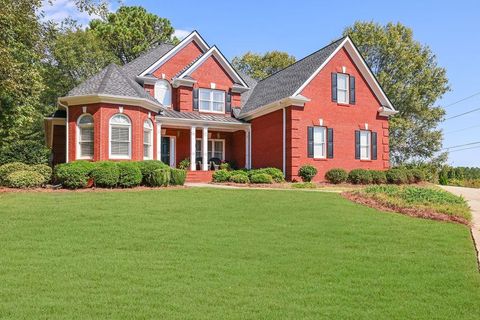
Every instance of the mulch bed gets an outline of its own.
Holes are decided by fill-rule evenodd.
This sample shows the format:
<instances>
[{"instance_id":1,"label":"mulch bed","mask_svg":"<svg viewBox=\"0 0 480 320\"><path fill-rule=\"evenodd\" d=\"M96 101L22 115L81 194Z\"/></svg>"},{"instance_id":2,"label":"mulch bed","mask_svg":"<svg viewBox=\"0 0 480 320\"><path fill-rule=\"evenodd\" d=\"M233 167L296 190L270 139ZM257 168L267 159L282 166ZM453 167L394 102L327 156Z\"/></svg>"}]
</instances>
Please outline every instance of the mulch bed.
<instances>
[{"instance_id":1,"label":"mulch bed","mask_svg":"<svg viewBox=\"0 0 480 320\"><path fill-rule=\"evenodd\" d=\"M442 221L452 222L462 224L469 226L470 222L466 219L461 217L453 216L445 214L422 208L412 208L402 207L378 201L378 200L366 197L363 196L355 192L344 192L340 194L345 198L351 201L376 209L383 211L392 212L398 213L414 217L433 220Z\"/></svg>"}]
</instances>

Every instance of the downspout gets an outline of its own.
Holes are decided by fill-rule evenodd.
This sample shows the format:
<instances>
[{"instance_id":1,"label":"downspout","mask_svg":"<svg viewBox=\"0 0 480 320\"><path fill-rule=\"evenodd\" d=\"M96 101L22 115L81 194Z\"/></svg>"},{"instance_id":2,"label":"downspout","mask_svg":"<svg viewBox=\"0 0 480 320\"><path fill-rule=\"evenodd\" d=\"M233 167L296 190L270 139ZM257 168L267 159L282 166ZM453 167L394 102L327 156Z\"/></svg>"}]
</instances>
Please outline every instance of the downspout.
<instances>
[{"instance_id":1,"label":"downspout","mask_svg":"<svg viewBox=\"0 0 480 320\"><path fill-rule=\"evenodd\" d=\"M66 130L66 145L65 149L66 153L66 158L65 160L67 164L69 161L69 113L68 106L63 104L59 101L58 100L58 104L66 109Z\"/></svg>"},{"instance_id":2,"label":"downspout","mask_svg":"<svg viewBox=\"0 0 480 320\"><path fill-rule=\"evenodd\" d=\"M282 170L285 177L286 174L286 111L285 107L281 110L283 110L283 117L282 136Z\"/></svg>"}]
</instances>

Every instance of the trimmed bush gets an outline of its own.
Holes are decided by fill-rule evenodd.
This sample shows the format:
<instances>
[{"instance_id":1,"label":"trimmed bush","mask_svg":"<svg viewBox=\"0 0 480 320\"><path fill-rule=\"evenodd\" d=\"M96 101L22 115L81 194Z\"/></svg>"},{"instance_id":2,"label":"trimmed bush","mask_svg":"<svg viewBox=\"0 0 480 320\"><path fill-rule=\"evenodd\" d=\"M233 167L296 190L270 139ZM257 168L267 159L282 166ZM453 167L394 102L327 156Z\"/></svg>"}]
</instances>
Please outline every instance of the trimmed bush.
<instances>
[{"instance_id":1,"label":"trimmed bush","mask_svg":"<svg viewBox=\"0 0 480 320\"><path fill-rule=\"evenodd\" d=\"M126 188L134 187L140 185L142 179L142 175L140 170L138 166L135 162L118 162L117 165L119 172L118 182L118 186Z\"/></svg>"},{"instance_id":2,"label":"trimmed bush","mask_svg":"<svg viewBox=\"0 0 480 320\"><path fill-rule=\"evenodd\" d=\"M372 176L370 172L370 171L363 169L355 169L349 172L348 178L349 182L353 183L354 184L368 184L372 183Z\"/></svg>"},{"instance_id":3,"label":"trimmed bush","mask_svg":"<svg viewBox=\"0 0 480 320\"><path fill-rule=\"evenodd\" d=\"M409 170L412 177L413 183L417 183L425 181L425 174L423 170L414 168Z\"/></svg>"},{"instance_id":4,"label":"trimmed bush","mask_svg":"<svg viewBox=\"0 0 480 320\"><path fill-rule=\"evenodd\" d=\"M309 182L314 178L317 173L317 169L314 166L310 165L304 165L299 169L298 174L304 182Z\"/></svg>"},{"instance_id":5,"label":"trimmed bush","mask_svg":"<svg viewBox=\"0 0 480 320\"><path fill-rule=\"evenodd\" d=\"M91 172L95 166L93 163L85 161L75 161L75 162L60 164L55 167L54 172L54 178L56 182L61 183L64 187L72 189L84 188L87 186L90 176Z\"/></svg>"},{"instance_id":6,"label":"trimmed bush","mask_svg":"<svg viewBox=\"0 0 480 320\"><path fill-rule=\"evenodd\" d=\"M331 183L336 184L342 183L347 181L348 175L347 171L343 169L339 168L335 168L327 171L325 175L326 180Z\"/></svg>"},{"instance_id":7,"label":"trimmed bush","mask_svg":"<svg viewBox=\"0 0 480 320\"><path fill-rule=\"evenodd\" d=\"M410 184L415 182L415 179L411 171L404 168L400 168L402 169L398 169L404 171L407 178L407 183Z\"/></svg>"},{"instance_id":8,"label":"trimmed bush","mask_svg":"<svg viewBox=\"0 0 480 320\"><path fill-rule=\"evenodd\" d=\"M34 171L40 173L44 178L44 183L48 183L51 181L52 175L52 168L47 165L41 164L37 164L32 167L32 171Z\"/></svg>"},{"instance_id":9,"label":"trimmed bush","mask_svg":"<svg viewBox=\"0 0 480 320\"><path fill-rule=\"evenodd\" d=\"M171 172L170 168L161 168L163 169L158 169L154 171L151 177L151 181L150 182L152 186L159 187L164 186L168 186L171 178Z\"/></svg>"},{"instance_id":10,"label":"trimmed bush","mask_svg":"<svg viewBox=\"0 0 480 320\"><path fill-rule=\"evenodd\" d=\"M273 182L273 178L269 174L263 173L258 173L251 175L250 180L251 183L258 184L272 184Z\"/></svg>"},{"instance_id":11,"label":"trimmed bush","mask_svg":"<svg viewBox=\"0 0 480 320\"><path fill-rule=\"evenodd\" d=\"M9 174L6 178L6 182L8 187L15 188L31 188L40 187L44 183L45 179L40 173L28 170L19 170L21 171L16 171Z\"/></svg>"},{"instance_id":12,"label":"trimmed bush","mask_svg":"<svg viewBox=\"0 0 480 320\"><path fill-rule=\"evenodd\" d=\"M218 170L214 172L212 178L214 182L225 182L229 181L231 174L229 171L225 170Z\"/></svg>"},{"instance_id":13,"label":"trimmed bush","mask_svg":"<svg viewBox=\"0 0 480 320\"><path fill-rule=\"evenodd\" d=\"M386 171L386 174L387 182L391 184L404 184L408 182L408 178L406 173L405 170L397 169L390 169Z\"/></svg>"},{"instance_id":14,"label":"trimmed bush","mask_svg":"<svg viewBox=\"0 0 480 320\"><path fill-rule=\"evenodd\" d=\"M249 177L249 174L250 172L243 170L233 170L235 171L230 171L230 175L243 175L247 177Z\"/></svg>"},{"instance_id":15,"label":"trimmed bush","mask_svg":"<svg viewBox=\"0 0 480 320\"><path fill-rule=\"evenodd\" d=\"M275 182L280 183L285 181L285 178L282 171L280 169L272 167L266 167L268 168L264 168L253 170L252 169L253 173L251 174L259 174L264 173L270 175Z\"/></svg>"},{"instance_id":16,"label":"trimmed bush","mask_svg":"<svg viewBox=\"0 0 480 320\"><path fill-rule=\"evenodd\" d=\"M11 162L0 166L0 185L6 186L7 184L7 176L12 173L18 171L26 171L31 170L29 166L23 163L19 162Z\"/></svg>"},{"instance_id":17,"label":"trimmed bush","mask_svg":"<svg viewBox=\"0 0 480 320\"><path fill-rule=\"evenodd\" d=\"M190 160L187 158L186 158L181 161L180 162L178 166L178 169L187 170L190 168Z\"/></svg>"},{"instance_id":18,"label":"trimmed bush","mask_svg":"<svg viewBox=\"0 0 480 320\"><path fill-rule=\"evenodd\" d=\"M230 176L230 181L236 183L242 184L246 184L250 182L250 181L247 175L245 174L238 174L238 173Z\"/></svg>"},{"instance_id":19,"label":"trimmed bush","mask_svg":"<svg viewBox=\"0 0 480 320\"><path fill-rule=\"evenodd\" d=\"M222 162L219 167L222 170L228 170L228 171L232 170L232 167L230 163L228 162Z\"/></svg>"},{"instance_id":20,"label":"trimmed bush","mask_svg":"<svg viewBox=\"0 0 480 320\"><path fill-rule=\"evenodd\" d=\"M387 181L385 171L375 170L370 170L370 173L372 177L372 183L377 184L385 184Z\"/></svg>"},{"instance_id":21,"label":"trimmed bush","mask_svg":"<svg viewBox=\"0 0 480 320\"><path fill-rule=\"evenodd\" d=\"M170 176L171 174L170 180L170 184L175 185L184 185L186 179L187 173L187 171L186 170L178 169L171 169Z\"/></svg>"},{"instance_id":22,"label":"trimmed bush","mask_svg":"<svg viewBox=\"0 0 480 320\"><path fill-rule=\"evenodd\" d=\"M118 184L120 171L116 163L107 161L102 162L97 162L95 168L91 171L91 176L93 179L95 186L101 187L112 188Z\"/></svg>"},{"instance_id":23,"label":"trimmed bush","mask_svg":"<svg viewBox=\"0 0 480 320\"><path fill-rule=\"evenodd\" d=\"M168 166L161 161L157 160L146 160L142 161L136 162L142 174L142 184L150 186L155 186L153 180L153 176L155 171L159 169L163 169L164 168L169 169L169 166Z\"/></svg>"}]
</instances>

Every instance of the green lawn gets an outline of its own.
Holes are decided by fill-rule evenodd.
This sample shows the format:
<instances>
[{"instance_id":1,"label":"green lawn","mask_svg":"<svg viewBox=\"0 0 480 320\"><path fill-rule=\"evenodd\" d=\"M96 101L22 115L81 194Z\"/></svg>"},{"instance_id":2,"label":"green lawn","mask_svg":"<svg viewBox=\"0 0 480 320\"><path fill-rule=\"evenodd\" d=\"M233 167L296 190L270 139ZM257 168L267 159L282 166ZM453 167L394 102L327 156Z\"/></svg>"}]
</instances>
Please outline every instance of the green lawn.
<instances>
[{"instance_id":1,"label":"green lawn","mask_svg":"<svg viewBox=\"0 0 480 320\"><path fill-rule=\"evenodd\" d=\"M338 194L297 191L195 189L172 189L153 191L27 193L0 194L0 318L33 319L280 319L480 319L480 277L468 228L462 225L417 219L390 213L384 213L348 202Z\"/></svg>"}]
</instances>

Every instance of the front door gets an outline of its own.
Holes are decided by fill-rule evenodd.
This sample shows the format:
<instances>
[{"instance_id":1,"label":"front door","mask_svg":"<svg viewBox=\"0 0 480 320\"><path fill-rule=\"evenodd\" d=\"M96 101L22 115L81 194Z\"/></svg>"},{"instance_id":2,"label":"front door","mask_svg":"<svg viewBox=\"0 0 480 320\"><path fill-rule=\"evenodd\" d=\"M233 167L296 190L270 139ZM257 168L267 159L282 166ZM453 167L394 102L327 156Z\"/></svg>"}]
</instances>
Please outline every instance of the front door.
<instances>
[{"instance_id":1,"label":"front door","mask_svg":"<svg viewBox=\"0 0 480 320\"><path fill-rule=\"evenodd\" d=\"M164 163L173 167L175 167L175 139L174 137L170 137L166 136L168 137L162 137L161 140L161 161Z\"/></svg>"}]
</instances>

